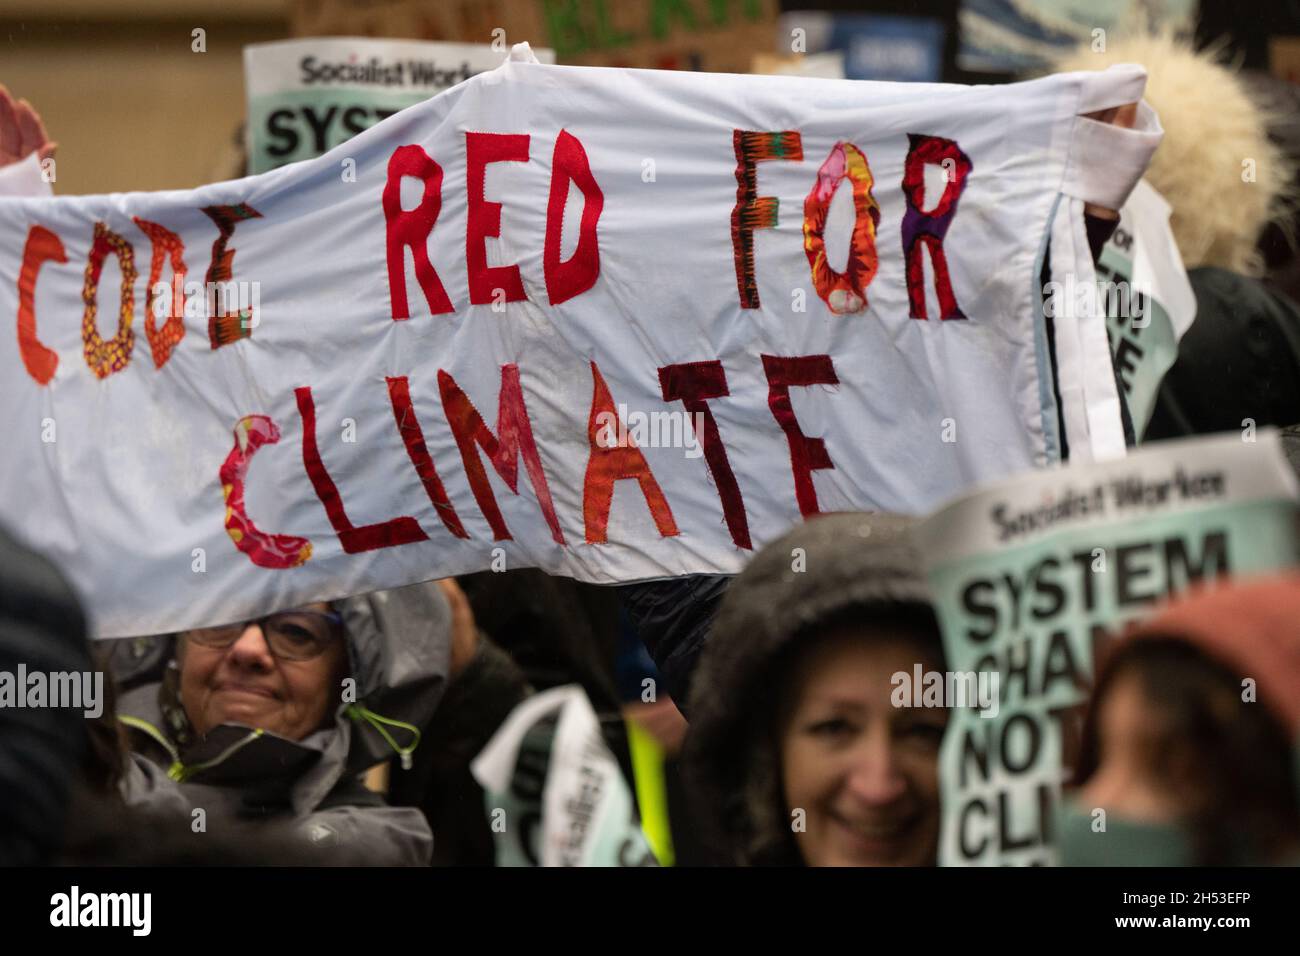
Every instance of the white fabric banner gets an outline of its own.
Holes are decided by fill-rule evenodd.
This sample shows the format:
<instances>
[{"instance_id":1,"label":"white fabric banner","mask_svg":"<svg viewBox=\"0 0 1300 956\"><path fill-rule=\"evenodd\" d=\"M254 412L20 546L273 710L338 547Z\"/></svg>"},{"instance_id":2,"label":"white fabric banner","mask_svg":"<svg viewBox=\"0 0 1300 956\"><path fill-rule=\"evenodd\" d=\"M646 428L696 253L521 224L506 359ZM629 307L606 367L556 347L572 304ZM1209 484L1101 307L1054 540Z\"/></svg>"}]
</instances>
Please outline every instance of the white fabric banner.
<instances>
[{"instance_id":1,"label":"white fabric banner","mask_svg":"<svg viewBox=\"0 0 1300 956\"><path fill-rule=\"evenodd\" d=\"M0 337L1 520L65 567L83 593L99 637L161 632L478 569L531 566L600 583L739 569L753 549L815 510L925 511L970 485L1059 459L1058 410L1039 278L1050 232L1077 237L1083 223L1059 221L1085 201L1124 200L1161 136L1149 109L1137 130L1108 127L1078 115L1139 99L1146 77L1137 66L989 88L565 67L537 64L522 44L505 64L387 119L319 158L191 191L0 200L0 311L16 318L17 335ZM1110 363L1100 314L1078 317L1067 363L1089 391L1061 392L1096 434L1107 403L1090 371ZM1086 242L1049 262L1092 278Z\"/></svg>"},{"instance_id":2,"label":"white fabric banner","mask_svg":"<svg viewBox=\"0 0 1300 956\"><path fill-rule=\"evenodd\" d=\"M53 191L48 178L44 175L40 159L34 151L21 161L0 168L0 197L21 197L52 196Z\"/></svg>"}]
</instances>

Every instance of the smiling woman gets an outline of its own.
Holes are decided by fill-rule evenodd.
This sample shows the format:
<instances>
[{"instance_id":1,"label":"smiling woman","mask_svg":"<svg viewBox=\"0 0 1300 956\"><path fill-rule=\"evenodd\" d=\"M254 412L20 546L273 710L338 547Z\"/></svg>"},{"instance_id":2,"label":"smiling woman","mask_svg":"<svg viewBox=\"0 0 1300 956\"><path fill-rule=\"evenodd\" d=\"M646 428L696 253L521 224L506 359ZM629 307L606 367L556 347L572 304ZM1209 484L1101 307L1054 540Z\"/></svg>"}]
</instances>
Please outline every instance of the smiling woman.
<instances>
[{"instance_id":1,"label":"smiling woman","mask_svg":"<svg viewBox=\"0 0 1300 956\"><path fill-rule=\"evenodd\" d=\"M926 585L910 540L911 519L883 514L835 514L812 519L764 548L730 585L692 683L686 757L714 838L731 861L744 865L877 866L935 864L939 829L938 752L949 715L944 707L895 706L892 676L900 672L945 670L941 639Z\"/></svg>"},{"instance_id":2,"label":"smiling woman","mask_svg":"<svg viewBox=\"0 0 1300 956\"><path fill-rule=\"evenodd\" d=\"M192 726L200 735L223 723L239 723L262 728L292 740L300 740L323 725L328 717L334 688L339 686L347 671L347 654L342 638L342 619L325 604L316 604L245 623L183 632L178 648L181 700Z\"/></svg>"},{"instance_id":3,"label":"smiling woman","mask_svg":"<svg viewBox=\"0 0 1300 956\"><path fill-rule=\"evenodd\" d=\"M398 752L406 763L440 698L450 667L452 620L444 586L430 583L286 610L250 621L181 632L159 680L131 674L134 641L113 642L128 653L114 655L115 675L128 687L117 708L138 757L127 795L128 803L144 807L177 790L194 812L282 823L326 853L325 861L387 865L428 864L433 838L419 809L390 806L363 785L360 774ZM139 670L156 673L142 655Z\"/></svg>"},{"instance_id":4,"label":"smiling woman","mask_svg":"<svg viewBox=\"0 0 1300 956\"><path fill-rule=\"evenodd\" d=\"M831 629L799 649L799 657L785 681L778 732L783 797L800 856L810 865L930 865L935 861L939 819L938 749L948 720L945 708L894 707L890 677L920 661L934 669L941 658L933 644L911 632L908 625L891 614L850 626Z\"/></svg>"}]
</instances>

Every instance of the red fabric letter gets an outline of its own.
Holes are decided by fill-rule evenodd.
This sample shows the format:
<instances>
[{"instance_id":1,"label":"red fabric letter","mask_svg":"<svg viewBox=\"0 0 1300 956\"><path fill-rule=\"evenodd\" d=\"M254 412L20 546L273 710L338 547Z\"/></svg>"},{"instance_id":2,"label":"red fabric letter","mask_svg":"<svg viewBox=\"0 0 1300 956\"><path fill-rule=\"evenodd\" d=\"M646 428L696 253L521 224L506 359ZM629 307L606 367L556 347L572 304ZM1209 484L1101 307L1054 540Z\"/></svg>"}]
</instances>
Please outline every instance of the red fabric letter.
<instances>
[{"instance_id":1,"label":"red fabric letter","mask_svg":"<svg viewBox=\"0 0 1300 956\"><path fill-rule=\"evenodd\" d=\"M753 230L774 227L778 220L778 200L773 197L758 197L756 163L776 159L799 161L803 160L800 134L796 131L774 132L761 132L733 130L733 145L736 158L737 200L731 216L731 227L735 265L741 308L755 309L760 307L760 299L756 286L753 247Z\"/></svg>"},{"instance_id":2,"label":"red fabric letter","mask_svg":"<svg viewBox=\"0 0 1300 956\"><path fill-rule=\"evenodd\" d=\"M804 203L804 246L811 270L814 288L833 313L839 315L855 313L867 308L866 289L876 274L878 266L875 238L881 212L872 194L873 179L865 155L852 144L840 142L836 144L819 170L817 180ZM845 273L836 272L827 262L824 239L826 221L835 191L846 177L851 181L855 216Z\"/></svg>"},{"instance_id":3,"label":"red fabric letter","mask_svg":"<svg viewBox=\"0 0 1300 956\"><path fill-rule=\"evenodd\" d=\"M145 330L155 367L160 368L165 364L174 348L184 335L184 290L186 267L183 259L184 245L179 236L159 224L134 217L133 221L150 238L152 249L150 274L146 291ZM156 329L154 311L156 297L154 289L160 278L164 261L169 257L173 275L170 313L161 330Z\"/></svg>"},{"instance_id":4,"label":"red fabric letter","mask_svg":"<svg viewBox=\"0 0 1300 956\"><path fill-rule=\"evenodd\" d=\"M465 393L448 373L439 369L438 380L445 414L459 448L469 483L482 513L492 528L495 540L507 540L512 538L502 517L474 443L481 445L497 472L513 493L517 494L518 460L521 454L533 488L554 540L563 546L565 542L536 446L524 401L517 364L502 365L498 405L497 434L493 435Z\"/></svg>"},{"instance_id":5,"label":"red fabric letter","mask_svg":"<svg viewBox=\"0 0 1300 956\"><path fill-rule=\"evenodd\" d=\"M66 263L67 258L62 242L53 231L35 224L30 228L25 244L18 282L18 300L17 332L20 354L27 371L39 385L47 384L54 375L58 365L57 353L43 345L37 338L35 312L35 286L41 266L47 261Z\"/></svg>"},{"instance_id":6,"label":"red fabric letter","mask_svg":"<svg viewBox=\"0 0 1300 956\"><path fill-rule=\"evenodd\" d=\"M797 500L802 516L807 517L819 511L816 493L811 474L813 470L834 468L822 438L810 438L801 431L790 400L789 388L795 386L804 387L818 384L837 385L838 380L829 354L792 357L780 357L763 354L761 358L769 385L769 407L786 436L789 446Z\"/></svg>"},{"instance_id":7,"label":"red fabric letter","mask_svg":"<svg viewBox=\"0 0 1300 956\"><path fill-rule=\"evenodd\" d=\"M233 275L233 260L236 250L226 248L238 222L253 218L261 218L261 214L247 204L202 207L202 211L212 219L220 232L213 244L211 260L206 274L205 283L210 298L218 284L231 282ZM231 313L213 314L209 319L209 336L211 348L215 349L251 336L252 330L256 324L251 307Z\"/></svg>"},{"instance_id":8,"label":"red fabric letter","mask_svg":"<svg viewBox=\"0 0 1300 956\"><path fill-rule=\"evenodd\" d=\"M598 277L600 268L597 226L603 207L603 194L591 172L587 156L579 140L562 129L556 141L553 157L543 261L545 278L550 305L558 305L590 289ZM562 229L570 179L577 185L585 198L575 253L567 262L561 262Z\"/></svg>"},{"instance_id":9,"label":"red fabric letter","mask_svg":"<svg viewBox=\"0 0 1300 956\"><path fill-rule=\"evenodd\" d=\"M219 474L226 505L225 528L238 550L246 554L255 565L277 570L298 566L310 559L313 548L307 539L291 535L268 534L259 530L245 512L244 484L252 458L261 446L276 444L280 438L280 431L269 417L262 415L249 415L240 419L234 428L235 445L220 469Z\"/></svg>"},{"instance_id":10,"label":"red fabric letter","mask_svg":"<svg viewBox=\"0 0 1300 956\"><path fill-rule=\"evenodd\" d=\"M332 526L337 534L345 552L351 554L427 540L427 536L413 517L402 516L380 523L355 528L347 515L341 497L319 454L316 438L315 407L311 387L305 386L294 389L303 426L302 448L304 464L315 491L324 506Z\"/></svg>"},{"instance_id":11,"label":"red fabric letter","mask_svg":"<svg viewBox=\"0 0 1300 956\"><path fill-rule=\"evenodd\" d=\"M601 419L616 421L617 415L611 395L596 363L591 361L594 389L588 428L590 453L584 480L583 505L586 542L603 543L607 538L607 527L615 481L632 478L637 481L661 536L674 536L679 533L669 506L643 455L629 435L613 447L604 447L599 440Z\"/></svg>"},{"instance_id":12,"label":"red fabric letter","mask_svg":"<svg viewBox=\"0 0 1300 956\"><path fill-rule=\"evenodd\" d=\"M502 134L466 132L467 194L467 227L466 252L470 301L477 305L493 303L496 289L503 290L506 301L520 301L526 298L517 264L490 268L487 264L486 237L499 237L501 204L485 200L485 166L497 162L528 162L529 136L525 134Z\"/></svg>"},{"instance_id":13,"label":"red fabric letter","mask_svg":"<svg viewBox=\"0 0 1300 956\"><path fill-rule=\"evenodd\" d=\"M85 306L82 323L83 353L88 366L97 377L102 379L123 369L129 364L134 345L133 316L133 290L136 274L133 249L125 239L110 229L102 222L96 222L94 229L94 237L85 272L82 295ZM96 321L98 294L98 284L106 257L110 252L118 257L121 274L121 284L117 332L112 339L105 341L100 334Z\"/></svg>"},{"instance_id":14,"label":"red fabric letter","mask_svg":"<svg viewBox=\"0 0 1300 956\"><path fill-rule=\"evenodd\" d=\"M443 169L418 145L399 146L390 157L382 202L386 223L386 249L392 316L394 321L410 318L404 268L404 248L408 246L412 249L416 277L432 314L453 312L454 308L429 258L427 242L440 212ZM417 207L406 212L401 207L401 181L404 176L414 176L424 182L423 195Z\"/></svg>"},{"instance_id":15,"label":"red fabric letter","mask_svg":"<svg viewBox=\"0 0 1300 956\"><path fill-rule=\"evenodd\" d=\"M702 418L703 434L698 436L707 465L716 485L727 525L734 542L738 547L753 550L742 495L732 469L714 417L707 403L708 399L729 396L724 368L719 360L699 362L671 365L658 369L664 401L682 401L691 418L692 428Z\"/></svg>"},{"instance_id":16,"label":"red fabric letter","mask_svg":"<svg viewBox=\"0 0 1300 956\"><path fill-rule=\"evenodd\" d=\"M410 399L408 380L405 376L386 378L395 419L409 456L439 517L450 532L458 538L469 538L468 533L464 529L442 483L433 461L427 449L422 430Z\"/></svg>"},{"instance_id":17,"label":"red fabric letter","mask_svg":"<svg viewBox=\"0 0 1300 956\"><path fill-rule=\"evenodd\" d=\"M972 166L971 160L954 141L938 137L909 134L910 149L905 161L903 185L907 206L901 228L901 234L906 266L905 270L911 318L927 319L922 250L929 249L942 320L966 318L956 300L951 283L943 243ZM926 165L939 165L945 170L945 188L934 210L924 211L924 170Z\"/></svg>"}]
</instances>

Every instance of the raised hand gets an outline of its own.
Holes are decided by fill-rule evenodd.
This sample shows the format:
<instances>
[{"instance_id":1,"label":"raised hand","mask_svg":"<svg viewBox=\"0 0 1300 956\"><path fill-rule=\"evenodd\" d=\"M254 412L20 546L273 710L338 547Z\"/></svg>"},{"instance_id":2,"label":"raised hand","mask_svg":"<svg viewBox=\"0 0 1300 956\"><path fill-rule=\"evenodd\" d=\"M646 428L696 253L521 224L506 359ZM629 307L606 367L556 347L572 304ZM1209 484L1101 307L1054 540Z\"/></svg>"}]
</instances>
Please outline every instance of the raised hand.
<instances>
[{"instance_id":1,"label":"raised hand","mask_svg":"<svg viewBox=\"0 0 1300 956\"><path fill-rule=\"evenodd\" d=\"M1133 128L1136 124L1138 107L1138 103L1132 103L1085 115L1089 118L1104 123L1108 123L1123 128ZM1098 218L1110 220L1117 220L1120 216L1118 210L1109 209L1089 202L1084 208L1087 214Z\"/></svg>"},{"instance_id":2,"label":"raised hand","mask_svg":"<svg viewBox=\"0 0 1300 956\"><path fill-rule=\"evenodd\" d=\"M25 99L14 100L6 87L0 84L0 167L20 161L35 151L40 160L51 158L58 145L50 140L39 115Z\"/></svg>"}]
</instances>

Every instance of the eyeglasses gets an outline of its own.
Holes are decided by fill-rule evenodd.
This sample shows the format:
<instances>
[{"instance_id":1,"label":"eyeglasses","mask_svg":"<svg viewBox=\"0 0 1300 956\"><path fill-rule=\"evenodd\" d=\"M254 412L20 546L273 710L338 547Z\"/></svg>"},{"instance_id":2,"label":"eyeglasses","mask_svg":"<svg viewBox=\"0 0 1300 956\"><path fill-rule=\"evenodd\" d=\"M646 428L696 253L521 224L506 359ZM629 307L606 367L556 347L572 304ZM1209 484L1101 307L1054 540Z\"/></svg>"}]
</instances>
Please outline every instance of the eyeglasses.
<instances>
[{"instance_id":1,"label":"eyeglasses","mask_svg":"<svg viewBox=\"0 0 1300 956\"><path fill-rule=\"evenodd\" d=\"M271 654L276 658L294 661L305 661L320 656L341 633L343 619L338 613L309 610L291 610L240 623L216 627L196 629L186 632L186 638L201 646L223 650L234 644L248 628L257 625L261 630Z\"/></svg>"}]
</instances>

